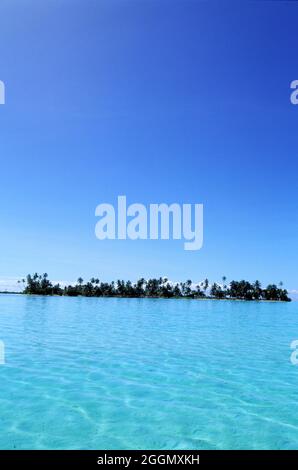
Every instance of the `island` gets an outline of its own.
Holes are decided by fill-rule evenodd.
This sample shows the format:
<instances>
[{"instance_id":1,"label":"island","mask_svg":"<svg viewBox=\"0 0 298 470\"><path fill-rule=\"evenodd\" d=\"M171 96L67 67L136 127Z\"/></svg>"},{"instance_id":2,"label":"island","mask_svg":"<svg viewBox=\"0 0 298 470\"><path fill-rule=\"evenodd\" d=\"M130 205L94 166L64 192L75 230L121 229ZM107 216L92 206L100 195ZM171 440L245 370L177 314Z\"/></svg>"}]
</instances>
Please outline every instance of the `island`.
<instances>
[{"instance_id":1,"label":"island","mask_svg":"<svg viewBox=\"0 0 298 470\"><path fill-rule=\"evenodd\" d=\"M283 288L283 283L275 284L269 284L266 288L262 288L261 283L257 280L252 283L244 280L238 281L231 280L228 284L225 276L222 277L222 283L211 283L206 279L198 284L194 284L191 280L173 283L164 277L154 278L146 280L142 278L133 283L130 281L119 280L110 282L103 282L98 278L91 277L90 281L84 283L83 277L79 277L76 284L72 285L62 286L58 283L54 283L49 280L47 272L42 275L35 273L33 275L29 274L17 283L23 285L22 293L27 295L66 296L105 297L146 298L168 298L209 299L221 299L254 301L283 301L287 302L291 301L288 295L288 291Z\"/></svg>"}]
</instances>

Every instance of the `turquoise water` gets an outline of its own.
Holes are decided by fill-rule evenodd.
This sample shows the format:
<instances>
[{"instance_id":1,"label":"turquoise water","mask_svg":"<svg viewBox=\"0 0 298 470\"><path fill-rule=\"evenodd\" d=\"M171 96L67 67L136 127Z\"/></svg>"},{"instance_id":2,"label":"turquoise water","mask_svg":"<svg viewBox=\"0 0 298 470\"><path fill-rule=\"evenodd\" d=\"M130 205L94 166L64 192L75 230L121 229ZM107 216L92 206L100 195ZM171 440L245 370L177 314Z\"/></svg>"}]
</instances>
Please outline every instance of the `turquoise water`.
<instances>
[{"instance_id":1,"label":"turquoise water","mask_svg":"<svg viewBox=\"0 0 298 470\"><path fill-rule=\"evenodd\" d=\"M0 295L0 338L6 345L6 364L0 366L1 381L0 394L0 449L7 449L232 449L298 449L298 367L290 363L290 342L298 338L298 303L294 302L290 304L218 301L123 299L52 298Z\"/></svg>"}]
</instances>

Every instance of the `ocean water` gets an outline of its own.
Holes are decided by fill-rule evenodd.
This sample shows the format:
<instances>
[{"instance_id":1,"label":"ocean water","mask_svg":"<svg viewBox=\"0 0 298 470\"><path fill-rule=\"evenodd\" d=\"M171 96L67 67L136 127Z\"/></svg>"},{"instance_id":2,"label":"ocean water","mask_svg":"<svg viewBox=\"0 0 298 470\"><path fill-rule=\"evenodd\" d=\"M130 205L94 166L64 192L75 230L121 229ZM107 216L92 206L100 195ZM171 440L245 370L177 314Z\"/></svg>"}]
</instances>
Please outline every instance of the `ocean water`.
<instances>
[{"instance_id":1,"label":"ocean water","mask_svg":"<svg viewBox=\"0 0 298 470\"><path fill-rule=\"evenodd\" d=\"M216 301L132 299L57 298L0 295L0 338L5 344L6 363L0 366L0 449L298 449L298 367L290 363L290 343L298 337L298 303L271 303Z\"/></svg>"}]
</instances>

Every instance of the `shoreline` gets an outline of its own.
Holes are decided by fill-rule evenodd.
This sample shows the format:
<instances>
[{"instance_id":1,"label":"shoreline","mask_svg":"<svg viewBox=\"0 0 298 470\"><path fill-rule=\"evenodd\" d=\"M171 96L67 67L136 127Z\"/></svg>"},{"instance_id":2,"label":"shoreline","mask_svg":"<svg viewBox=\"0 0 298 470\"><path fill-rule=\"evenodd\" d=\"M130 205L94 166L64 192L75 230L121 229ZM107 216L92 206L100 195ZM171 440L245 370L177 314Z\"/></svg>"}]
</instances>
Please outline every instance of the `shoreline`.
<instances>
[{"instance_id":1,"label":"shoreline","mask_svg":"<svg viewBox=\"0 0 298 470\"><path fill-rule=\"evenodd\" d=\"M206 301L220 301L243 302L250 303L254 302L259 303L288 303L294 300L290 299L290 301L280 300L258 299L246 300L248 299L230 298L224 298L220 299L212 297L199 297L195 298L191 297L161 297L139 296L141 297L133 296L121 296L117 295L111 296L106 295L104 296L92 296L80 295L74 296L68 295L46 294L32 294L20 292L11 292L5 291L0 293L0 295L17 295L30 297L53 298L89 298L104 299L102 298L111 299L130 299L163 300L183 300Z\"/></svg>"}]
</instances>

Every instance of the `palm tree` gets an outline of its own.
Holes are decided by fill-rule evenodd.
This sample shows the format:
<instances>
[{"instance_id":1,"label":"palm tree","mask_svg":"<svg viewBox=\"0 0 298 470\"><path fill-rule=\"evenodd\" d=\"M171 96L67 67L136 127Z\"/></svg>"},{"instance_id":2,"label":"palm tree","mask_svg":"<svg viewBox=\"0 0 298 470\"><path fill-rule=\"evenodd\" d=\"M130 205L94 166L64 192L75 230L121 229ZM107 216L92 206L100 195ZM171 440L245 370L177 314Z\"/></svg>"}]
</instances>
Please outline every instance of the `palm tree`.
<instances>
[{"instance_id":1,"label":"palm tree","mask_svg":"<svg viewBox=\"0 0 298 470\"><path fill-rule=\"evenodd\" d=\"M192 284L192 280L187 280L185 284L185 288L184 295L188 297L189 296L190 296L192 292L191 290Z\"/></svg>"},{"instance_id":2,"label":"palm tree","mask_svg":"<svg viewBox=\"0 0 298 470\"><path fill-rule=\"evenodd\" d=\"M253 285L254 292L254 296L256 300L259 300L262 294L261 284L260 281L256 280Z\"/></svg>"},{"instance_id":3,"label":"palm tree","mask_svg":"<svg viewBox=\"0 0 298 470\"><path fill-rule=\"evenodd\" d=\"M83 284L83 278L81 277L79 277L77 281L80 286Z\"/></svg>"}]
</instances>

